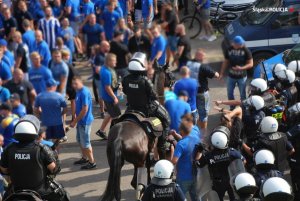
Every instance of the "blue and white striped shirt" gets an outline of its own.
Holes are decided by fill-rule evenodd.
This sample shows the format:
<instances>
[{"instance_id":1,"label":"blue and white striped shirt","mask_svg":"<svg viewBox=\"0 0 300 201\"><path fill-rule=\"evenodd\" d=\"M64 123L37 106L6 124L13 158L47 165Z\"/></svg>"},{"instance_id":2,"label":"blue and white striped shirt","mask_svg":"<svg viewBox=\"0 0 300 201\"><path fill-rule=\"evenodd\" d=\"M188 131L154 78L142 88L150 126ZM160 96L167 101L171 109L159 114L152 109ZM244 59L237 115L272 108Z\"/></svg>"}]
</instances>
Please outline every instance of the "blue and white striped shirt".
<instances>
[{"instance_id":1,"label":"blue and white striped shirt","mask_svg":"<svg viewBox=\"0 0 300 201\"><path fill-rule=\"evenodd\" d=\"M56 37L58 36L60 25L59 21L56 18L52 17L48 20L45 18L41 19L39 22L39 28L42 32L43 34L44 40L48 43L50 50L54 49L56 45Z\"/></svg>"}]
</instances>

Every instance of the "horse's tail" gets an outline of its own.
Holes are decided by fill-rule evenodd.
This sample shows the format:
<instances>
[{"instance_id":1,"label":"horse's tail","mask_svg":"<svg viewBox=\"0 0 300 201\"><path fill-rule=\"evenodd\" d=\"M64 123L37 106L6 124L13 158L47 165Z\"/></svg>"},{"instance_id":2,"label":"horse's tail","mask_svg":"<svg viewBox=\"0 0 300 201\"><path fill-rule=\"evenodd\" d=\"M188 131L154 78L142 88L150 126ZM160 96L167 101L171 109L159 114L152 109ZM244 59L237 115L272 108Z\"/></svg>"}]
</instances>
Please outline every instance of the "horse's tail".
<instances>
[{"instance_id":1,"label":"horse's tail","mask_svg":"<svg viewBox=\"0 0 300 201\"><path fill-rule=\"evenodd\" d=\"M122 142L120 138L116 138L111 141L109 139L107 146L107 155L109 162L110 170L106 188L102 201L111 201L114 199L114 195L116 197L120 197L120 195L118 196L119 191L120 187L120 182L122 163Z\"/></svg>"}]
</instances>

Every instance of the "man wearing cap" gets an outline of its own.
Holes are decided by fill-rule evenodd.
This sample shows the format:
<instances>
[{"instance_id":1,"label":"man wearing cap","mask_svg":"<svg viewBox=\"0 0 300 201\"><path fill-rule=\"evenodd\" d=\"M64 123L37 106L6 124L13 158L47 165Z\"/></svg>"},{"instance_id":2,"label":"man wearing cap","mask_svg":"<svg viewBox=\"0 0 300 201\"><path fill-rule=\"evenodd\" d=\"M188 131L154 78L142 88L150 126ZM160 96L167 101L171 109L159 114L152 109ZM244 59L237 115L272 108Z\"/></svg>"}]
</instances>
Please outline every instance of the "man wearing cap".
<instances>
[{"instance_id":1,"label":"man wearing cap","mask_svg":"<svg viewBox=\"0 0 300 201\"><path fill-rule=\"evenodd\" d=\"M26 115L26 108L21 102L19 94L15 93L11 95L10 100L12 107L12 113L20 117L21 118Z\"/></svg>"},{"instance_id":2,"label":"man wearing cap","mask_svg":"<svg viewBox=\"0 0 300 201\"><path fill-rule=\"evenodd\" d=\"M127 66L128 64L127 59L129 51L128 52L128 47L123 43L124 37L124 35L122 31L115 30L117 31L114 32L114 37L113 39L110 43L110 53L112 53L116 55L117 57L117 62L116 67L115 69L118 77L124 78L128 73Z\"/></svg>"},{"instance_id":3,"label":"man wearing cap","mask_svg":"<svg viewBox=\"0 0 300 201\"><path fill-rule=\"evenodd\" d=\"M47 139L61 139L65 136L64 123L64 114L66 114L67 109L67 105L65 100L63 96L57 92L56 91L57 87L59 83L53 79L51 78L46 81L46 83L47 91L40 93L36 98L34 111L36 115L41 115L42 126L43 125L47 127L46 133Z\"/></svg>"},{"instance_id":4,"label":"man wearing cap","mask_svg":"<svg viewBox=\"0 0 300 201\"><path fill-rule=\"evenodd\" d=\"M7 45L7 41L5 39L1 39L0 42L0 48L3 52L4 56L3 56L2 60L9 65L12 70L13 70L15 62L13 53L12 52L8 50Z\"/></svg>"},{"instance_id":5,"label":"man wearing cap","mask_svg":"<svg viewBox=\"0 0 300 201\"><path fill-rule=\"evenodd\" d=\"M133 54L136 52L142 52L146 54L148 59L150 56L151 44L149 38L142 33L142 29L137 25L135 25L133 31L134 31L134 35L130 38L128 44L128 48L130 53Z\"/></svg>"},{"instance_id":6,"label":"man wearing cap","mask_svg":"<svg viewBox=\"0 0 300 201\"><path fill-rule=\"evenodd\" d=\"M222 65L219 79L220 79L224 76L224 72L227 68L229 69L228 73L227 84L227 95L229 100L234 100L234 89L237 84L238 87L240 92L240 96L241 100L247 99L246 98L246 86L247 74L247 70L252 68L253 66L253 60L252 55L250 51L245 45L245 40L240 36L235 36L233 40L232 45L226 50L224 55L225 59ZM231 109L233 109L232 106Z\"/></svg>"}]
</instances>

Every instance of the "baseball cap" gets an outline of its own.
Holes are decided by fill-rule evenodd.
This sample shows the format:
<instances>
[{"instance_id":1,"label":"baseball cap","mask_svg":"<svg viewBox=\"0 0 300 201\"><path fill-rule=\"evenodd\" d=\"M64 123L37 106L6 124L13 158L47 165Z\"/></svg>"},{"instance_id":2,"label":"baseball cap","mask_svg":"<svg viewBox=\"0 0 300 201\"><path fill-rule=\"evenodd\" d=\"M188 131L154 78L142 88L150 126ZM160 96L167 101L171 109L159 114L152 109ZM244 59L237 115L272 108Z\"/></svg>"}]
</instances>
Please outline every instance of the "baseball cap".
<instances>
[{"instance_id":1,"label":"baseball cap","mask_svg":"<svg viewBox=\"0 0 300 201\"><path fill-rule=\"evenodd\" d=\"M55 80L51 78L52 79L47 80L46 83L46 87L49 88L53 86L58 86L59 84L60 83Z\"/></svg>"},{"instance_id":2,"label":"baseball cap","mask_svg":"<svg viewBox=\"0 0 300 201\"><path fill-rule=\"evenodd\" d=\"M20 100L20 95L16 93L13 93L10 98L12 100Z\"/></svg>"},{"instance_id":3,"label":"baseball cap","mask_svg":"<svg viewBox=\"0 0 300 201\"><path fill-rule=\"evenodd\" d=\"M0 46L7 46L7 41L5 39L1 39L0 42Z\"/></svg>"},{"instance_id":4,"label":"baseball cap","mask_svg":"<svg viewBox=\"0 0 300 201\"><path fill-rule=\"evenodd\" d=\"M238 45L244 45L245 43L245 39L244 41L243 37L239 36L235 36L233 40L233 44L234 43Z\"/></svg>"}]
</instances>

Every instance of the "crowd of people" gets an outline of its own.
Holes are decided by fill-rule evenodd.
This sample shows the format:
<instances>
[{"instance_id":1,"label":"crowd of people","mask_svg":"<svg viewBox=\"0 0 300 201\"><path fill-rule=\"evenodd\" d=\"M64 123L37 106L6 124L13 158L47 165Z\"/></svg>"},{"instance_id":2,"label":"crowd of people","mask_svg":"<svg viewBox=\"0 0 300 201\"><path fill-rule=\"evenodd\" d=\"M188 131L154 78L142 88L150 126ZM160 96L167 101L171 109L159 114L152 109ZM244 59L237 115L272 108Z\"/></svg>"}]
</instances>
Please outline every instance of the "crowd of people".
<instances>
[{"instance_id":1,"label":"crowd of people","mask_svg":"<svg viewBox=\"0 0 300 201\"><path fill-rule=\"evenodd\" d=\"M35 190L49 200L59 200L48 195L48 186L39 182L27 183L20 175L22 165L13 166L27 160L37 160L42 157L43 164L39 164L31 170L25 168L27 172L33 172L39 181L44 180L44 171L54 174L59 173L59 166L56 160L44 146L54 146L55 142L66 141L66 120L69 100L71 118L70 127L76 128L76 137L82 156L74 165L81 165L81 169L86 170L97 168L91 143L91 128L94 120L92 94L83 81L77 68L78 61L91 65L93 94L103 121L95 135L107 140L107 130L109 123L121 116L120 100L126 95L127 111L133 110L141 112L147 117L154 116L160 119L164 130L158 140L153 160L154 168L154 178L151 185L145 191L142 200L168 200L168 196L176 200L185 200L187 193L193 201L199 199L197 170L208 167L211 181L211 191L216 193L219 200L223 200L226 191L230 200L299 200L299 164L298 107L300 84L296 78L299 74L298 61L294 61L287 67L279 64L274 66L273 72L274 80L268 83L260 78L251 81L249 98L246 93L247 71L253 67L253 61L251 53L245 45L244 39L239 35L234 38L231 46L224 50L224 60L219 73L205 63L205 50L198 48L192 58L191 42L186 33L185 26L179 23L179 11L183 6L185 15L188 11L188 1L144 0L129 1L121 0L57 0L3 1L0 7L0 112L1 116L0 137L0 145L4 148L0 168L3 174L11 173L13 190L25 188ZM215 109L221 112L220 126L208 131L208 116L211 102L209 92L208 79L223 79L227 73L227 100L215 100ZM161 67L167 63L171 64L180 77L173 86L165 86L165 101L160 104L153 83L156 61ZM209 18L210 0L198 0L198 7L205 30L205 35L200 38L211 42L216 39ZM237 159L245 170L236 175L230 175L228 168ZM283 174L286 169L291 169L293 193ZM33 118L27 114L33 114L41 120L42 128L31 122ZM240 100L236 100L233 94L236 84L240 92ZM33 157L34 151L43 152L38 158ZM175 171L177 184L172 183L172 176ZM68 200L65 191L60 200ZM230 105L230 110L221 107L221 105ZM205 195L201 200L210 199L209 195ZM170 161L161 160L165 156ZM44 164L47 168L39 169Z\"/></svg>"}]
</instances>

